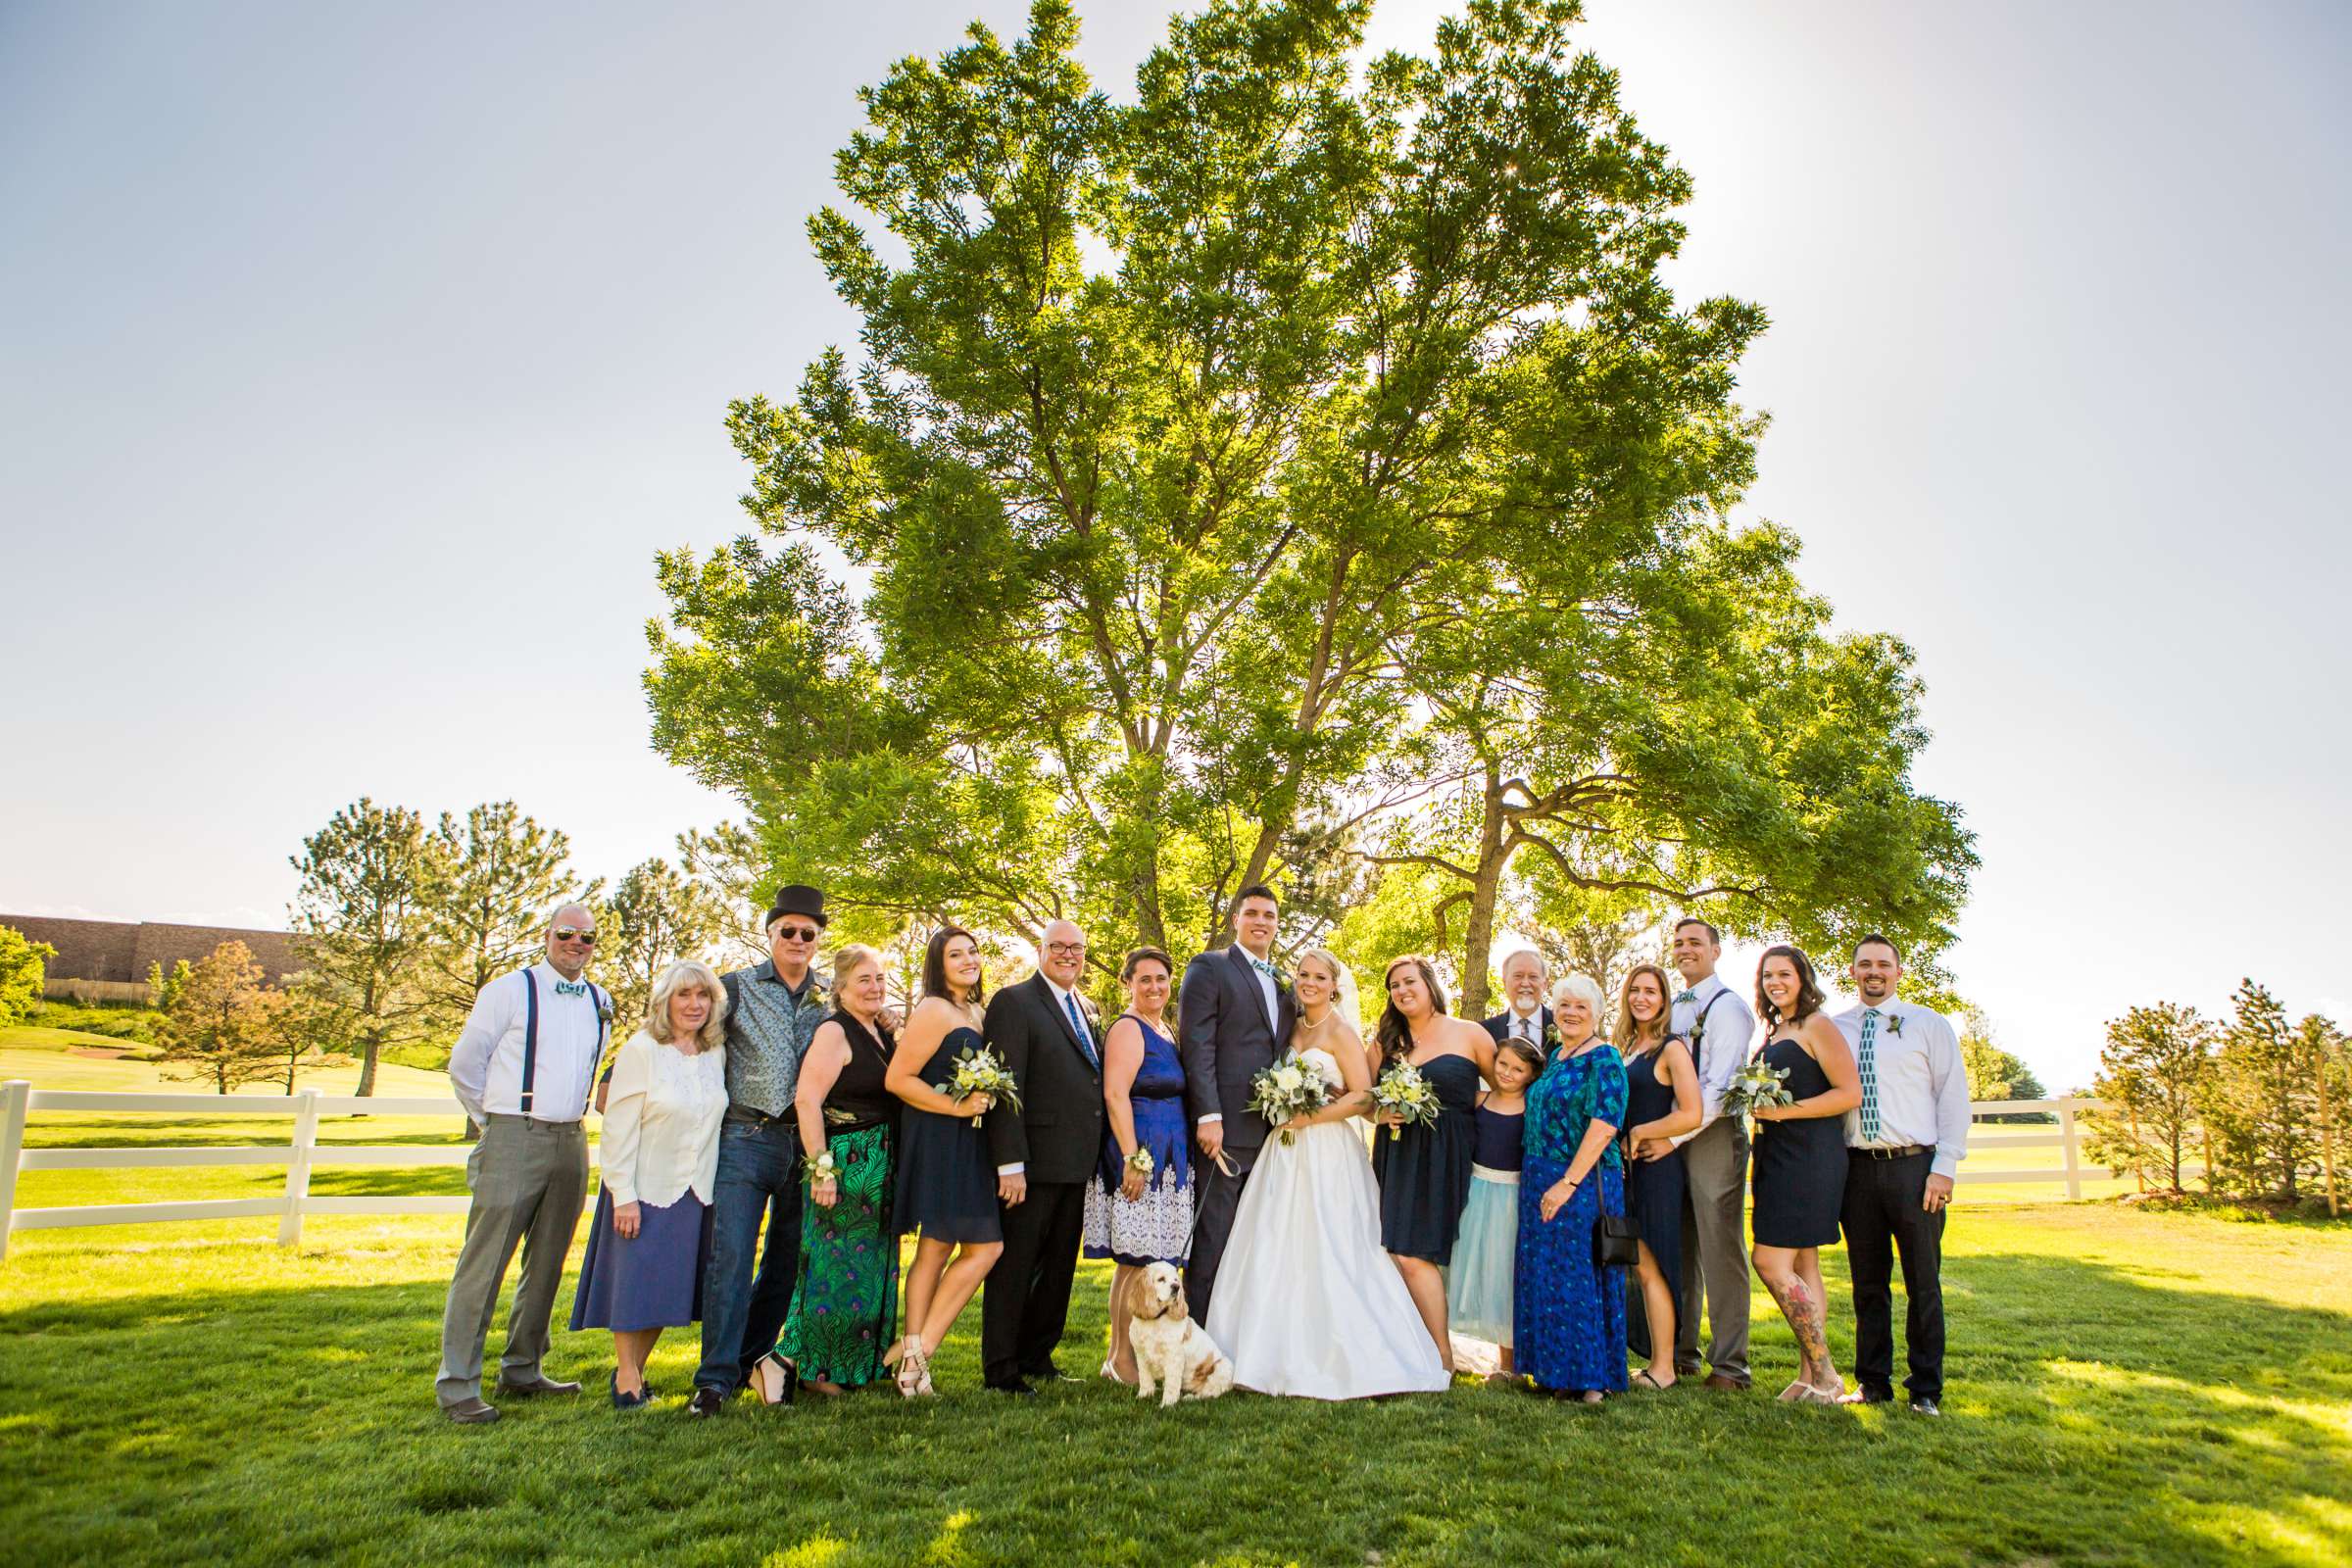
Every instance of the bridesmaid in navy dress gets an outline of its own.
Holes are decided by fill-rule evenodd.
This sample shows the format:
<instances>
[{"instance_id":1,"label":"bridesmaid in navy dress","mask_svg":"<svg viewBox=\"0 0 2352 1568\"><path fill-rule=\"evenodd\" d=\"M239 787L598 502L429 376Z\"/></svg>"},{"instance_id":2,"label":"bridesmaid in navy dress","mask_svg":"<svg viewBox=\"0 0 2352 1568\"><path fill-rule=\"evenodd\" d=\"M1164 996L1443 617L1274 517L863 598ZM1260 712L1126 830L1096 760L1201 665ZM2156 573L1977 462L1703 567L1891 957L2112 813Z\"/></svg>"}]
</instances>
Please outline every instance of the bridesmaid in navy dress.
<instances>
[{"instance_id":1,"label":"bridesmaid in navy dress","mask_svg":"<svg viewBox=\"0 0 2352 1568\"><path fill-rule=\"evenodd\" d=\"M950 925L935 933L925 950L923 999L914 1009L892 1054L884 1086L908 1106L902 1119L894 1206L897 1233L920 1232L914 1257L906 1279L906 1333L883 1360L897 1366L897 1386L906 1397L932 1394L928 1360L1004 1250L997 1188L979 1119L990 1107L989 1096L951 1097L947 1091L961 1052L981 1049L982 969L977 942L968 931Z\"/></svg>"},{"instance_id":2,"label":"bridesmaid in navy dress","mask_svg":"<svg viewBox=\"0 0 2352 1568\"><path fill-rule=\"evenodd\" d=\"M1818 1249L1838 1241L1847 1163L1843 1117L1861 1102L1859 1073L1843 1036L1827 1015L1811 961L1794 946L1769 948L1759 965L1757 1010L1768 1034L1761 1059L1787 1074L1783 1084L1796 1103L1753 1110L1753 1265L1795 1334L1804 1360L1798 1377L1779 1398L1835 1404L1845 1391L1826 1339L1826 1296L1819 1269Z\"/></svg>"},{"instance_id":3,"label":"bridesmaid in navy dress","mask_svg":"<svg viewBox=\"0 0 2352 1568\"><path fill-rule=\"evenodd\" d=\"M1598 1404L1605 1392L1627 1389L1625 1295L1620 1272L1597 1263L1596 1233L1600 1216L1624 1214L1624 1192L1617 1136L1626 1119L1627 1078L1622 1058L1594 1033L1602 1002L1596 984L1578 974L1559 981L1552 995L1560 1041L1543 1074L1527 1091L1514 1316L1516 1367L1542 1389Z\"/></svg>"},{"instance_id":4,"label":"bridesmaid in navy dress","mask_svg":"<svg viewBox=\"0 0 2352 1568\"><path fill-rule=\"evenodd\" d=\"M1632 1379L1636 1391L1661 1392L1677 1381L1673 1361L1682 1274L1681 1236L1687 1182L1682 1150L1673 1140L1700 1128L1703 1111L1695 1068L1686 1040L1668 1037L1673 990L1659 965L1644 962L1631 969L1622 988L1614 1042L1627 1066L1629 1093L1625 1139L1627 1210L1640 1229L1640 1259L1628 1286L1629 1348L1648 1364Z\"/></svg>"},{"instance_id":5,"label":"bridesmaid in navy dress","mask_svg":"<svg viewBox=\"0 0 2352 1568\"><path fill-rule=\"evenodd\" d=\"M1444 1269L1449 1263L1470 1189L1475 1138L1475 1104L1484 1080L1492 1076L1494 1042L1480 1025L1446 1015L1446 1002L1433 968L1422 958L1410 956L1391 961L1385 979L1388 1001L1367 1054L1373 1082L1398 1061L1418 1066L1442 1103L1435 1124L1402 1124L1393 1113L1377 1113L1371 1161L1380 1184L1382 1243L1401 1274L1447 1371L1453 1370Z\"/></svg>"}]
</instances>

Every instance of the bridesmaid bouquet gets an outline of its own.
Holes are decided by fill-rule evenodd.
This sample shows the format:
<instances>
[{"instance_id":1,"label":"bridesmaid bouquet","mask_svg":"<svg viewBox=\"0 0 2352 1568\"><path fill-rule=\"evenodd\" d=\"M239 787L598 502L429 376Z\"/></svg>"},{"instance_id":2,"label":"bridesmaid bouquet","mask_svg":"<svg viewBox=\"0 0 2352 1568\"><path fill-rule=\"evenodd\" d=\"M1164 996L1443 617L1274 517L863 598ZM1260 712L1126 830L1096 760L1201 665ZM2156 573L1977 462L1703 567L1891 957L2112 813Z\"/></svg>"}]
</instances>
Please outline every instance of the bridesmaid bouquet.
<instances>
[{"instance_id":1,"label":"bridesmaid bouquet","mask_svg":"<svg viewBox=\"0 0 2352 1568\"><path fill-rule=\"evenodd\" d=\"M1399 1061L1386 1070L1372 1089L1372 1096L1377 1109L1398 1115L1403 1120L1388 1127L1392 1140L1400 1137L1404 1122L1433 1125L1438 1121L1442 1107L1437 1093L1418 1067L1409 1062Z\"/></svg>"},{"instance_id":2,"label":"bridesmaid bouquet","mask_svg":"<svg viewBox=\"0 0 2352 1568\"><path fill-rule=\"evenodd\" d=\"M1758 1106L1775 1106L1794 1104L1794 1098L1785 1085L1788 1070L1771 1067L1760 1056L1744 1064L1733 1077L1723 1099L1724 1113L1745 1116Z\"/></svg>"},{"instance_id":3,"label":"bridesmaid bouquet","mask_svg":"<svg viewBox=\"0 0 2352 1568\"><path fill-rule=\"evenodd\" d=\"M1329 1088L1320 1071L1292 1052L1253 1076L1250 1107L1278 1128L1295 1116L1319 1110L1329 1102ZM1281 1130L1281 1142L1288 1146L1296 1140L1292 1131Z\"/></svg>"},{"instance_id":4,"label":"bridesmaid bouquet","mask_svg":"<svg viewBox=\"0 0 2352 1568\"><path fill-rule=\"evenodd\" d=\"M948 1091L952 1098L960 1099L972 1095L984 1095L1018 1111L1021 1107L1018 1083L995 1054L983 1048L966 1048L956 1059L956 1069Z\"/></svg>"}]
</instances>

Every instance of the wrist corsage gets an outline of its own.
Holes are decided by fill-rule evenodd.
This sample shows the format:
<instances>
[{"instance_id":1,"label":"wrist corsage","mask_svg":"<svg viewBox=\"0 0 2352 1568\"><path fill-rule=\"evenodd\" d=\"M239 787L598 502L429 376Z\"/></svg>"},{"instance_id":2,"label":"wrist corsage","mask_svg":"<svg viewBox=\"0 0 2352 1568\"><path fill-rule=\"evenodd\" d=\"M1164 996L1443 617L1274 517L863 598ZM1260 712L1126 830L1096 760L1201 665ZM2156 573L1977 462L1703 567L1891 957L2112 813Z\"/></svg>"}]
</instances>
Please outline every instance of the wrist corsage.
<instances>
[{"instance_id":1,"label":"wrist corsage","mask_svg":"<svg viewBox=\"0 0 2352 1568\"><path fill-rule=\"evenodd\" d=\"M839 1169L835 1157L830 1149L825 1149L808 1160L806 1174L810 1187L820 1182L838 1180Z\"/></svg>"},{"instance_id":2,"label":"wrist corsage","mask_svg":"<svg viewBox=\"0 0 2352 1568\"><path fill-rule=\"evenodd\" d=\"M1150 1151L1140 1145L1133 1152L1126 1156L1123 1162L1126 1168L1149 1178L1155 1168L1155 1163Z\"/></svg>"}]
</instances>

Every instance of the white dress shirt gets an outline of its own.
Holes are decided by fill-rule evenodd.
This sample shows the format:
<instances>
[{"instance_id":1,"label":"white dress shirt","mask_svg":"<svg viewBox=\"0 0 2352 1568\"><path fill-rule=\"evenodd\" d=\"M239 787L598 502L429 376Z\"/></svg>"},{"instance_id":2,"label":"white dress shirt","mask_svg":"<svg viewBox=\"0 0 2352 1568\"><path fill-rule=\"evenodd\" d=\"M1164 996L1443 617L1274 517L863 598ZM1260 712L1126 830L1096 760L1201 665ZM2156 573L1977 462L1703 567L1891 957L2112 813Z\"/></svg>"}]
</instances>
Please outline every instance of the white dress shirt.
<instances>
[{"instance_id":1,"label":"white dress shirt","mask_svg":"<svg viewBox=\"0 0 2352 1568\"><path fill-rule=\"evenodd\" d=\"M1694 1063L1702 1104L1702 1124L1690 1136L1714 1123L1722 1115L1722 1100L1733 1079L1747 1058L1756 1031L1756 1018L1746 1003L1717 976L1711 975L1678 993L1670 1007L1670 1035L1688 1041L1703 1013L1705 1021Z\"/></svg>"},{"instance_id":2,"label":"white dress shirt","mask_svg":"<svg viewBox=\"0 0 2352 1568\"><path fill-rule=\"evenodd\" d=\"M495 979L480 992L453 1051L448 1070L455 1095L474 1122L483 1123L487 1114L519 1114L528 1004L525 971L517 970ZM557 987L564 977L549 963L541 960L526 971L536 981L538 1019L531 1118L551 1122L578 1122L587 1108L604 1034L596 987L586 985L578 994L559 995Z\"/></svg>"},{"instance_id":3,"label":"white dress shirt","mask_svg":"<svg viewBox=\"0 0 2352 1568\"><path fill-rule=\"evenodd\" d=\"M1279 996L1277 986L1273 976L1255 967L1254 956L1237 941L1230 951L1240 955L1244 962L1250 964L1253 977L1257 982L1264 1004L1270 1030L1279 1031ZM1208 1112L1197 1118L1197 1126L1222 1122L1222 1112ZM1287 1043L1277 1039L1277 1050L1287 1049ZM1270 957L1264 961L1271 964Z\"/></svg>"},{"instance_id":4,"label":"white dress shirt","mask_svg":"<svg viewBox=\"0 0 2352 1568\"><path fill-rule=\"evenodd\" d=\"M641 1030L622 1046L615 1059L603 1117L599 1164L614 1205L637 1201L667 1208L689 1191L708 1205L712 1200L722 1122L729 1103L722 1047L690 1054Z\"/></svg>"},{"instance_id":5,"label":"white dress shirt","mask_svg":"<svg viewBox=\"0 0 2352 1568\"><path fill-rule=\"evenodd\" d=\"M1073 1004L1073 993L1054 982L1040 970L1038 976L1053 995L1054 1006L1062 1021L1066 1022L1068 1009ZM998 1166L998 1173L1002 1176L1025 1173L1025 1162L1013 1162ZM1088 1015L1084 1004L1076 1004L1079 1015L1083 1019Z\"/></svg>"},{"instance_id":6,"label":"white dress shirt","mask_svg":"<svg viewBox=\"0 0 2352 1568\"><path fill-rule=\"evenodd\" d=\"M1867 1143L1863 1140L1859 1107L1844 1116L1845 1138L1849 1148L1934 1147L1933 1173L1954 1178L1965 1151L1971 1121L1969 1085L1955 1031L1940 1012L1897 1000L1878 1004L1879 1022L1873 1034L1874 1072L1879 1119L1879 1138ZM1854 1052L1858 1070L1866 1005L1858 1004L1837 1015L1834 1020Z\"/></svg>"}]
</instances>

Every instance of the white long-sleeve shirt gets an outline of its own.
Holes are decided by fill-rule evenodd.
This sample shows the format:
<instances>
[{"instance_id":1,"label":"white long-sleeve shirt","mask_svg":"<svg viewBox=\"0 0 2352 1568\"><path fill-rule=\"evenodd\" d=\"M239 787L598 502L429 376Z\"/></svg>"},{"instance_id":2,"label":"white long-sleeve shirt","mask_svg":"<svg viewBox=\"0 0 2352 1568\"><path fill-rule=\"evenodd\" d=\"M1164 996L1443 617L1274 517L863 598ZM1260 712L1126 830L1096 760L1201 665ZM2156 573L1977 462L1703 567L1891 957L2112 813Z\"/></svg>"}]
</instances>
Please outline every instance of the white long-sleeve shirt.
<instances>
[{"instance_id":1,"label":"white long-sleeve shirt","mask_svg":"<svg viewBox=\"0 0 2352 1568\"><path fill-rule=\"evenodd\" d=\"M1756 1020L1748 1004L1718 976L1711 975L1676 994L1670 1009L1670 1035L1687 1041L1704 1013L1704 1026L1693 1056L1703 1112L1699 1132L1722 1115L1722 1100L1736 1074L1747 1058L1756 1031Z\"/></svg>"},{"instance_id":2,"label":"white long-sleeve shirt","mask_svg":"<svg viewBox=\"0 0 2352 1568\"><path fill-rule=\"evenodd\" d=\"M542 960L527 970L537 989L538 1022L531 1118L551 1122L577 1122L585 1115L604 1036L599 990L586 982L565 982L553 965ZM528 1003L524 970L516 970L493 981L481 991L453 1052L448 1071L456 1097L478 1125L489 1114L522 1114L521 1094Z\"/></svg>"},{"instance_id":3,"label":"white long-sleeve shirt","mask_svg":"<svg viewBox=\"0 0 2352 1568\"><path fill-rule=\"evenodd\" d=\"M729 1102L722 1048L687 1054L641 1031L622 1045L615 1058L602 1123L598 1165L615 1205L636 1201L667 1208L690 1190L707 1204L712 1200L722 1123Z\"/></svg>"},{"instance_id":4,"label":"white long-sleeve shirt","mask_svg":"<svg viewBox=\"0 0 2352 1568\"><path fill-rule=\"evenodd\" d=\"M1849 1148L1934 1147L1933 1172L1952 1178L1965 1152L1971 1122L1970 1089L1955 1031L1939 1012L1909 1003L1893 1001L1876 1005L1881 1018L1872 1036L1880 1136L1864 1141L1859 1108L1844 1115L1845 1139ZM1860 1045L1867 1005L1857 1004L1834 1018L1860 1064Z\"/></svg>"}]
</instances>

